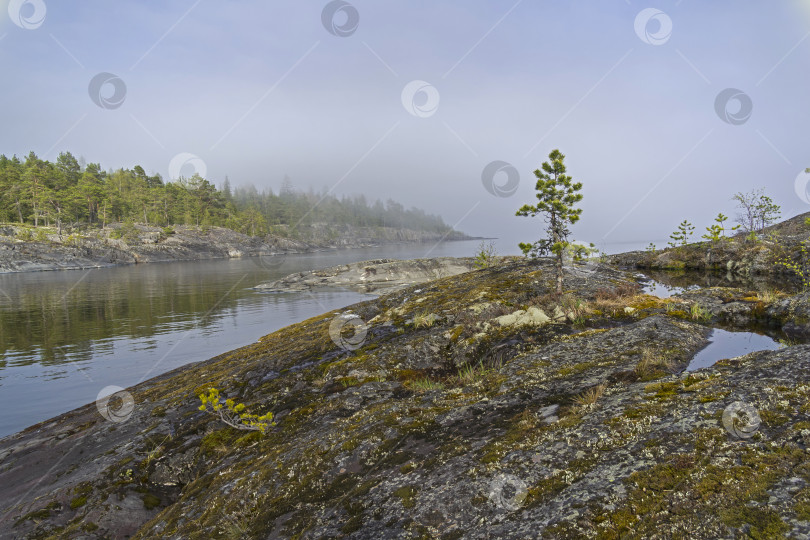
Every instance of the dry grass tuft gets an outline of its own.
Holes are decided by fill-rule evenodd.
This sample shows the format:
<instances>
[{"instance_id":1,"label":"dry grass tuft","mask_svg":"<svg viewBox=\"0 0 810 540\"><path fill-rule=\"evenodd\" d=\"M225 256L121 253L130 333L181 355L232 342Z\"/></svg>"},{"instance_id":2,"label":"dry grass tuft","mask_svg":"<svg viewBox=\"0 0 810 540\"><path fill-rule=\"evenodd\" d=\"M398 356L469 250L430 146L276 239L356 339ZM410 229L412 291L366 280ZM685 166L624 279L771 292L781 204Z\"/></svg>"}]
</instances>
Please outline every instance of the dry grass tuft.
<instances>
[{"instance_id":1,"label":"dry grass tuft","mask_svg":"<svg viewBox=\"0 0 810 540\"><path fill-rule=\"evenodd\" d=\"M635 374L642 380L649 380L671 372L674 366L672 360L661 355L649 348L644 348L641 352L641 358L634 370Z\"/></svg>"},{"instance_id":2,"label":"dry grass tuft","mask_svg":"<svg viewBox=\"0 0 810 540\"><path fill-rule=\"evenodd\" d=\"M766 290L757 292L757 299L761 302L767 305L773 303L781 297L781 292L774 290Z\"/></svg>"},{"instance_id":3,"label":"dry grass tuft","mask_svg":"<svg viewBox=\"0 0 810 540\"><path fill-rule=\"evenodd\" d=\"M660 306L663 302L659 299L645 294L635 294L630 296L620 296L598 295L591 305L592 309L598 310L608 315L623 315L625 307L631 306L652 307Z\"/></svg>"},{"instance_id":4,"label":"dry grass tuft","mask_svg":"<svg viewBox=\"0 0 810 540\"><path fill-rule=\"evenodd\" d=\"M613 288L607 289L603 288L599 289L595 292L595 298L597 301L604 300L612 300L635 296L639 294L639 287L633 284L628 283L624 283Z\"/></svg>"},{"instance_id":5,"label":"dry grass tuft","mask_svg":"<svg viewBox=\"0 0 810 540\"><path fill-rule=\"evenodd\" d=\"M588 389L576 396L573 400L576 405L583 408L589 407L595 404L604 394L607 388L607 383L602 383L598 385Z\"/></svg>"},{"instance_id":6,"label":"dry grass tuft","mask_svg":"<svg viewBox=\"0 0 810 540\"><path fill-rule=\"evenodd\" d=\"M431 314L425 313L418 313L413 316L413 323L415 328L428 328L434 325L435 319Z\"/></svg>"}]
</instances>

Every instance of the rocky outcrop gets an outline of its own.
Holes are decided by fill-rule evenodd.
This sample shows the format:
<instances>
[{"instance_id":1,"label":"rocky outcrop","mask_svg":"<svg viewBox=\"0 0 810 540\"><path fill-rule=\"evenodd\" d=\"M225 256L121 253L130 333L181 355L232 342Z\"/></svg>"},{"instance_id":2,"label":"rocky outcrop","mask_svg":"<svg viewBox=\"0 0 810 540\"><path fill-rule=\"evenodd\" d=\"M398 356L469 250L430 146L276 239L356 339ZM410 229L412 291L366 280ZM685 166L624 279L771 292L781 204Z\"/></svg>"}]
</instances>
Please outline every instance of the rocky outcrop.
<instances>
[{"instance_id":1,"label":"rocky outcrop","mask_svg":"<svg viewBox=\"0 0 810 540\"><path fill-rule=\"evenodd\" d=\"M740 329L755 328L782 338L804 340L810 338L810 292L789 295L777 292L761 292L743 289L726 287L709 287L684 292L670 303L670 312L685 316L693 316L711 324L724 325ZM692 307L698 308L695 312Z\"/></svg>"},{"instance_id":2,"label":"rocky outcrop","mask_svg":"<svg viewBox=\"0 0 810 540\"><path fill-rule=\"evenodd\" d=\"M456 258L446 257L442 258L406 260L380 259L360 262L292 274L272 282L259 284L255 288L270 292L291 292L311 290L316 288L331 287L345 288L360 292L371 292L382 290L388 292L405 287L474 270L473 260L469 258Z\"/></svg>"},{"instance_id":3,"label":"rocky outcrop","mask_svg":"<svg viewBox=\"0 0 810 540\"><path fill-rule=\"evenodd\" d=\"M566 295L554 295L554 270L550 261L519 261L423 283L279 330L250 346L163 375L128 390L134 401L130 414L123 400L106 420L94 403L0 440L0 537L266 538L668 538L807 537L810 533L810 390L810 345L801 345L721 361L713 367L685 374L682 369L706 342L710 329L688 306L720 298L717 306L753 302L740 290L719 291L703 297L663 299L641 294L631 275L602 266L591 275L566 275ZM212 385L256 414L274 411L276 424L265 434L236 430L200 408L199 395ZM762 310L806 309L807 297L762 298Z\"/></svg>"},{"instance_id":4,"label":"rocky outcrop","mask_svg":"<svg viewBox=\"0 0 810 540\"><path fill-rule=\"evenodd\" d=\"M259 237L248 236L222 227L205 228L184 226L165 228L142 225L124 226L119 224L102 229L73 234L58 235L55 230L8 225L0 227L0 273L44 270L75 269L102 267L124 264L245 257L261 257L264 265L272 267L281 263L285 254L352 248L374 247L388 244L430 242L469 239L466 235L454 231L448 235L418 231L387 228L370 228L316 224L294 232L278 225L276 234Z\"/></svg>"},{"instance_id":5,"label":"rocky outcrop","mask_svg":"<svg viewBox=\"0 0 810 540\"><path fill-rule=\"evenodd\" d=\"M613 264L624 268L637 268L659 270L695 270L743 276L779 275L795 281L796 277L793 272L783 265L775 264L778 259L794 260L798 255L799 243L810 239L810 226L805 224L805 220L810 217L810 213L806 213L767 228L764 234L758 235L757 240L752 241L741 235L715 242L702 242L652 251L635 251L608 256L608 260Z\"/></svg>"}]
</instances>

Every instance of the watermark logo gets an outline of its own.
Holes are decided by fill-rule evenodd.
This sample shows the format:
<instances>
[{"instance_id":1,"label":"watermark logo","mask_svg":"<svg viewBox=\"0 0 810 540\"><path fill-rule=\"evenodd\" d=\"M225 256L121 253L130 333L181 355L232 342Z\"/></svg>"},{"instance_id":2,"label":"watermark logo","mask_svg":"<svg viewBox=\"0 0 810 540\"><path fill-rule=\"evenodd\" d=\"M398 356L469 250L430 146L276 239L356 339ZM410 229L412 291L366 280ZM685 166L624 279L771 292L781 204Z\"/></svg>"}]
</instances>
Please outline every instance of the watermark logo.
<instances>
[{"instance_id":1,"label":"watermark logo","mask_svg":"<svg viewBox=\"0 0 810 540\"><path fill-rule=\"evenodd\" d=\"M102 72L93 77L90 82L88 88L88 93L91 100L98 106L105 109L117 109L124 103L127 90L125 82L119 77L113 73Z\"/></svg>"},{"instance_id":2,"label":"watermark logo","mask_svg":"<svg viewBox=\"0 0 810 540\"><path fill-rule=\"evenodd\" d=\"M368 327L365 323L358 315L349 313L338 315L331 320L329 328L329 334L333 342L339 347L345 350L352 351L358 349L363 345L368 331Z\"/></svg>"},{"instance_id":3,"label":"watermark logo","mask_svg":"<svg viewBox=\"0 0 810 540\"><path fill-rule=\"evenodd\" d=\"M732 125L741 125L747 122L751 115L753 107L753 103L750 97L741 90L733 88L727 88L719 93L715 100L715 111L719 118L725 122ZM731 104L733 101L737 104L736 110Z\"/></svg>"},{"instance_id":4,"label":"watermark logo","mask_svg":"<svg viewBox=\"0 0 810 540\"><path fill-rule=\"evenodd\" d=\"M563 264L565 269L572 275L583 279L587 279L600 269L600 258L594 254L596 249L586 244L578 242L571 242L563 252Z\"/></svg>"},{"instance_id":5,"label":"watermark logo","mask_svg":"<svg viewBox=\"0 0 810 540\"><path fill-rule=\"evenodd\" d=\"M528 491L526 484L522 480L511 474L500 474L490 483L488 496L491 502L499 508L509 511L516 511L521 507L526 498Z\"/></svg>"},{"instance_id":6,"label":"watermark logo","mask_svg":"<svg viewBox=\"0 0 810 540\"><path fill-rule=\"evenodd\" d=\"M250 259L260 267L269 270L274 270L282 266L286 260L287 256L286 252L281 252L277 253L263 253Z\"/></svg>"},{"instance_id":7,"label":"watermark logo","mask_svg":"<svg viewBox=\"0 0 810 540\"><path fill-rule=\"evenodd\" d=\"M14 24L23 29L32 30L39 28L43 23L45 19L47 9L43 0L10 0L8 7L8 12L11 19Z\"/></svg>"},{"instance_id":8,"label":"watermark logo","mask_svg":"<svg viewBox=\"0 0 810 540\"><path fill-rule=\"evenodd\" d=\"M739 438L746 439L751 438L759 428L761 423L760 417L756 408L748 403L740 401L735 401L726 407L723 412L722 418L722 422L726 430L731 434Z\"/></svg>"},{"instance_id":9,"label":"watermark logo","mask_svg":"<svg viewBox=\"0 0 810 540\"><path fill-rule=\"evenodd\" d=\"M414 80L407 84L404 88L401 94L401 99L403 107L412 115L421 118L427 118L433 115L438 109L440 98L438 90L429 83L421 80Z\"/></svg>"},{"instance_id":10,"label":"watermark logo","mask_svg":"<svg viewBox=\"0 0 810 540\"><path fill-rule=\"evenodd\" d=\"M673 25L671 18L664 12L655 8L647 8L638 13L635 19L634 24L635 34L644 42L648 44L657 46L665 44L670 38L672 33Z\"/></svg>"},{"instance_id":11,"label":"watermark logo","mask_svg":"<svg viewBox=\"0 0 810 540\"><path fill-rule=\"evenodd\" d=\"M806 204L810 204L810 167L801 172L796 178L794 185L794 189L797 196Z\"/></svg>"},{"instance_id":12,"label":"watermark logo","mask_svg":"<svg viewBox=\"0 0 810 540\"><path fill-rule=\"evenodd\" d=\"M330 33L338 37L347 37L352 35L357 29L359 25L359 11L351 4L342 0L334 0L326 5L323 10L321 16L323 27Z\"/></svg>"},{"instance_id":13,"label":"watermark logo","mask_svg":"<svg viewBox=\"0 0 810 540\"><path fill-rule=\"evenodd\" d=\"M134 411L134 399L131 393L118 386L107 386L100 391L97 397L96 404L99 413L107 420L116 423L122 423L128 420Z\"/></svg>"},{"instance_id":14,"label":"watermark logo","mask_svg":"<svg viewBox=\"0 0 810 540\"><path fill-rule=\"evenodd\" d=\"M483 170L481 176L482 182L486 190L494 196L503 198L512 196L517 191L520 181L520 175L517 169L508 162L496 160L486 165ZM496 183L496 177L506 177L505 182Z\"/></svg>"},{"instance_id":15,"label":"watermark logo","mask_svg":"<svg viewBox=\"0 0 810 540\"><path fill-rule=\"evenodd\" d=\"M207 167L204 161L196 155L191 153L180 153L173 157L169 164L168 171L170 180L176 180L182 178L188 178L196 174L203 178L206 178ZM184 174L184 170L187 173L189 168L194 169L191 174Z\"/></svg>"}]
</instances>

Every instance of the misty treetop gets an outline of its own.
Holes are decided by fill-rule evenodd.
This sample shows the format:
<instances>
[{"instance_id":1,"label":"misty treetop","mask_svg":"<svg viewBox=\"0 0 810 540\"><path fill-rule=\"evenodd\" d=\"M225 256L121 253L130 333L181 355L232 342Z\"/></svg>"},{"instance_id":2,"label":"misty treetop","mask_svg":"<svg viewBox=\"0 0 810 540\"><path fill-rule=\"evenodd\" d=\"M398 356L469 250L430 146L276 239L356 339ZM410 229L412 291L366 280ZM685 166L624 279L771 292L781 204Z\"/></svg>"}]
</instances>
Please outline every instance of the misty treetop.
<instances>
[{"instance_id":1,"label":"misty treetop","mask_svg":"<svg viewBox=\"0 0 810 540\"><path fill-rule=\"evenodd\" d=\"M223 226L254 236L267 234L274 225L286 225L292 228L319 223L390 227L443 233L452 230L440 217L415 208L407 209L393 200L369 203L364 196L338 197L327 193L297 192L287 178L278 194L269 189L261 191L252 186L233 188L227 178L220 189L197 174L171 182L164 182L160 175L148 176L141 166L105 171L95 162L83 166L70 152L61 153L55 162L40 159L33 151L24 158L0 156L0 221L56 226L61 230L64 225L104 225L108 223L130 221L162 226L179 225Z\"/></svg>"}]
</instances>

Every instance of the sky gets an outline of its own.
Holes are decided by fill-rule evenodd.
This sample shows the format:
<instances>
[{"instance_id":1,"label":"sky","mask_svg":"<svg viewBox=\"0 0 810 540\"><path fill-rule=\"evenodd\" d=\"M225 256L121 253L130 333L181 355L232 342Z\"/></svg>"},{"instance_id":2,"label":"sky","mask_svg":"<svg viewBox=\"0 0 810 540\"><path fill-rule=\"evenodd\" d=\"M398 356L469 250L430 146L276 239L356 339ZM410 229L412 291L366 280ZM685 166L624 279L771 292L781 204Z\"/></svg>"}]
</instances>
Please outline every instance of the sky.
<instances>
[{"instance_id":1,"label":"sky","mask_svg":"<svg viewBox=\"0 0 810 540\"><path fill-rule=\"evenodd\" d=\"M338 0L178 0L173 2L0 0L0 154L24 156L31 150L52 161L64 150L109 169L139 165L168 179L197 172L219 186L227 176L233 184L278 190L287 175L296 188L393 200L441 215L447 223L470 234L529 241L538 239L543 221L513 215L522 204L534 202L534 172L557 147L565 154L569 175L583 183L582 218L572 229L572 237L614 251L617 244L656 242L660 248L681 220L688 219L703 233L719 211L734 217L733 194L762 188L782 207L784 218L809 211L810 157L810 0L715 0L711 2L615 0L544 1Z\"/></svg>"}]
</instances>

